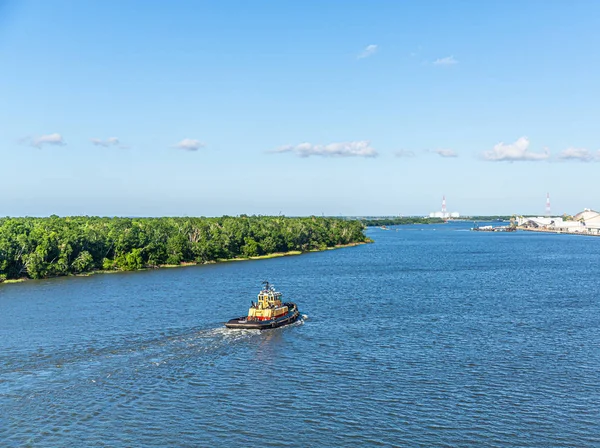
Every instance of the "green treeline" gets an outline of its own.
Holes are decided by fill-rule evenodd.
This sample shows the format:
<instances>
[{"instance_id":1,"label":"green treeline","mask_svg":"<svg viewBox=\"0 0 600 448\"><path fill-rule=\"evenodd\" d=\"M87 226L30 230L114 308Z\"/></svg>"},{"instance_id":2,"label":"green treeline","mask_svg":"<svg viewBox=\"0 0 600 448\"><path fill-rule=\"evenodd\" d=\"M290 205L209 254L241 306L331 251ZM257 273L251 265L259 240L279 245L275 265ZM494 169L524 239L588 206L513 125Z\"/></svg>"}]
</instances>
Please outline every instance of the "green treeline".
<instances>
[{"instance_id":1,"label":"green treeline","mask_svg":"<svg viewBox=\"0 0 600 448\"><path fill-rule=\"evenodd\" d=\"M361 222L366 226L379 226L417 224L431 224L442 223L445 221L440 218L409 217L399 217L397 218L386 218L366 219L362 219Z\"/></svg>"},{"instance_id":2,"label":"green treeline","mask_svg":"<svg viewBox=\"0 0 600 448\"><path fill-rule=\"evenodd\" d=\"M22 278L43 278L88 272L95 270L132 270L163 265L176 265L187 262L204 263L225 259L256 256L280 252L318 250L340 245L367 241L361 222L319 217L298 218L255 216L243 215L239 217L203 218L106 218L98 217L0 218L0 281Z\"/></svg>"},{"instance_id":3,"label":"green treeline","mask_svg":"<svg viewBox=\"0 0 600 448\"><path fill-rule=\"evenodd\" d=\"M510 221L513 216L503 215L494 215L492 216L465 216L460 218L464 220L475 221Z\"/></svg>"},{"instance_id":4,"label":"green treeline","mask_svg":"<svg viewBox=\"0 0 600 448\"><path fill-rule=\"evenodd\" d=\"M444 219L440 218L418 217L399 217L397 218L364 218L359 220L366 226L380 226L416 224L436 224L443 223ZM457 221L510 221L511 216L497 215L492 216L465 216L458 218L452 218L452 220Z\"/></svg>"}]
</instances>

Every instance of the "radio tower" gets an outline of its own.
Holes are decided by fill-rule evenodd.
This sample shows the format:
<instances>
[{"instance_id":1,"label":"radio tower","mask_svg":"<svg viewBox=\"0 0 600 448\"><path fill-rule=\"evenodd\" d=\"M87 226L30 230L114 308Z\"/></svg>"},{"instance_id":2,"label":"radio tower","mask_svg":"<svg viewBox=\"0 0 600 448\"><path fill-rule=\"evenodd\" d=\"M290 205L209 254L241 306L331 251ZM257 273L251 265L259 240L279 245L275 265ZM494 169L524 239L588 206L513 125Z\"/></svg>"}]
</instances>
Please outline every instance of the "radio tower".
<instances>
[{"instance_id":1,"label":"radio tower","mask_svg":"<svg viewBox=\"0 0 600 448\"><path fill-rule=\"evenodd\" d=\"M549 193L547 193L546 204L546 216L550 216L551 212L550 199Z\"/></svg>"},{"instance_id":2,"label":"radio tower","mask_svg":"<svg viewBox=\"0 0 600 448\"><path fill-rule=\"evenodd\" d=\"M446 218L447 212L446 206L446 202L445 195L443 196L442 205L442 217L445 218Z\"/></svg>"}]
</instances>

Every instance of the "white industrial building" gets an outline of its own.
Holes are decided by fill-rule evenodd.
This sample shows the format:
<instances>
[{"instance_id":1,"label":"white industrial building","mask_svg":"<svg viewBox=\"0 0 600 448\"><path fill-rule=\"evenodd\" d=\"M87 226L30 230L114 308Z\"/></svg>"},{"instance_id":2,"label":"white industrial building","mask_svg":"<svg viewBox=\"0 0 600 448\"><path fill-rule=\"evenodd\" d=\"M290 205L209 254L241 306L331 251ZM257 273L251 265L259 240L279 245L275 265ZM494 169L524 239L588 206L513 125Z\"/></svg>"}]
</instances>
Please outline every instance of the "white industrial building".
<instances>
[{"instance_id":1,"label":"white industrial building","mask_svg":"<svg viewBox=\"0 0 600 448\"><path fill-rule=\"evenodd\" d=\"M455 218L459 218L460 214L457 212L447 212L446 205L446 200L445 196L443 196L442 203L442 207L441 211L435 212L430 213L429 216L431 218L440 218L444 219Z\"/></svg>"},{"instance_id":2,"label":"white industrial building","mask_svg":"<svg viewBox=\"0 0 600 448\"><path fill-rule=\"evenodd\" d=\"M444 219L453 218L459 218L460 214L457 212L443 212L439 211L441 212L433 212L429 214L430 219L431 218L440 218Z\"/></svg>"},{"instance_id":3,"label":"white industrial building","mask_svg":"<svg viewBox=\"0 0 600 448\"><path fill-rule=\"evenodd\" d=\"M599 213L588 208L569 219L561 217L521 217L517 218L518 225L527 228L537 229L558 232L587 234L600 235L600 213Z\"/></svg>"}]
</instances>

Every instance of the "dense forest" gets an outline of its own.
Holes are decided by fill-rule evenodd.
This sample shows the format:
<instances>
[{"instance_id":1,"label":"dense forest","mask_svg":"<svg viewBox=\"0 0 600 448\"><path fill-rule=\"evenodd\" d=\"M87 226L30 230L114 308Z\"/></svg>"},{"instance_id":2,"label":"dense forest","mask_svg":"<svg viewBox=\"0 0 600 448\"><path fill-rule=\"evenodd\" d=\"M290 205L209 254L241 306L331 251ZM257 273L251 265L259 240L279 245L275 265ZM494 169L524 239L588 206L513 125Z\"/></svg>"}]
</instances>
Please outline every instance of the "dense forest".
<instances>
[{"instance_id":1,"label":"dense forest","mask_svg":"<svg viewBox=\"0 0 600 448\"><path fill-rule=\"evenodd\" d=\"M385 218L363 219L360 221L366 226L398 225L417 224L430 224L441 223L445 221L440 218L409 217L398 217L396 218Z\"/></svg>"},{"instance_id":2,"label":"dense forest","mask_svg":"<svg viewBox=\"0 0 600 448\"><path fill-rule=\"evenodd\" d=\"M367 241L362 222L320 217L299 218L255 216L243 216L237 217L203 218L108 218L96 217L0 218L0 282L10 279L27 278L43 278L101 270L133 270L164 265L176 265L187 262L204 263L225 259L256 256L281 252L319 250L334 246Z\"/></svg>"}]
</instances>

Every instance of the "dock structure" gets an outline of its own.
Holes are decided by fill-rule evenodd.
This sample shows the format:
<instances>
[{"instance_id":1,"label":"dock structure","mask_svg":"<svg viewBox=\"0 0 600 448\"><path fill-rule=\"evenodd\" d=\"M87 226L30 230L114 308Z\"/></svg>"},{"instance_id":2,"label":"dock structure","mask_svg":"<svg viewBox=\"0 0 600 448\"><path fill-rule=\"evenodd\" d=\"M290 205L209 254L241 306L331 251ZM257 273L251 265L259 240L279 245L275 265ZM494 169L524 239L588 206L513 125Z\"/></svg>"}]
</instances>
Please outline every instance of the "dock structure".
<instances>
[{"instance_id":1,"label":"dock structure","mask_svg":"<svg viewBox=\"0 0 600 448\"><path fill-rule=\"evenodd\" d=\"M479 226L477 225L471 229L472 231L493 232L512 232L517 230L518 229L514 226L510 225L511 226L500 226L494 227L490 225L484 226Z\"/></svg>"}]
</instances>

